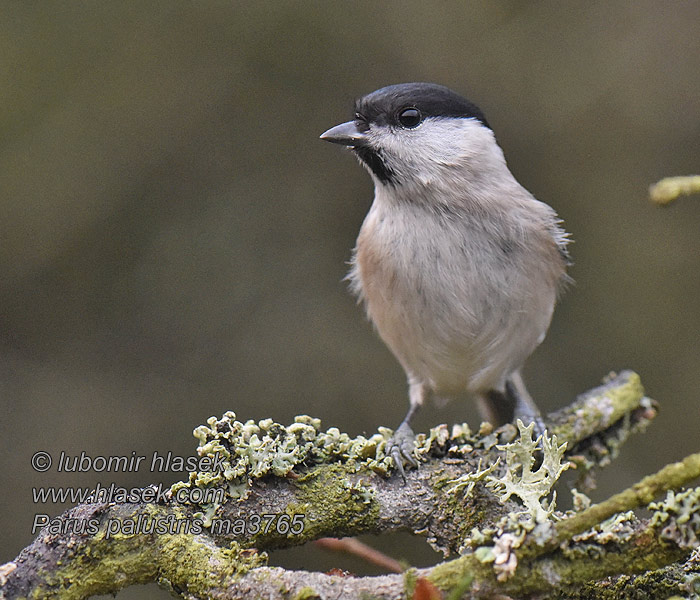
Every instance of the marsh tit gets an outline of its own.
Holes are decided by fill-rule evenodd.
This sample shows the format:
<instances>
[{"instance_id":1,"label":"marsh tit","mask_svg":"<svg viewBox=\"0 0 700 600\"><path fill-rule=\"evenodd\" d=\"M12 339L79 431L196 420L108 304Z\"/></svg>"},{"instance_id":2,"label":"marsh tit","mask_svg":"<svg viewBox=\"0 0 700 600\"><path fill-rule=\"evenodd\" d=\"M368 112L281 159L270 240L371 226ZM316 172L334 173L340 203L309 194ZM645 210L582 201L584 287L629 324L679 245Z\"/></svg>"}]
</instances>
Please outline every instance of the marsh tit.
<instances>
[{"instance_id":1,"label":"marsh tit","mask_svg":"<svg viewBox=\"0 0 700 600\"><path fill-rule=\"evenodd\" d=\"M380 336L406 371L411 406L387 447L402 475L404 463L416 466L411 419L428 397L448 397L464 391L478 398L485 417L498 423L517 417L543 430L540 414L524 385L520 371L526 359L543 340L549 326L559 289L567 279L567 236L554 209L534 198L511 174L490 125L478 107L445 86L428 83L408 83L384 87L357 100L353 120L333 127L321 135L321 139L349 147L372 177L375 188L374 200L358 235L348 279Z\"/></svg>"}]
</instances>

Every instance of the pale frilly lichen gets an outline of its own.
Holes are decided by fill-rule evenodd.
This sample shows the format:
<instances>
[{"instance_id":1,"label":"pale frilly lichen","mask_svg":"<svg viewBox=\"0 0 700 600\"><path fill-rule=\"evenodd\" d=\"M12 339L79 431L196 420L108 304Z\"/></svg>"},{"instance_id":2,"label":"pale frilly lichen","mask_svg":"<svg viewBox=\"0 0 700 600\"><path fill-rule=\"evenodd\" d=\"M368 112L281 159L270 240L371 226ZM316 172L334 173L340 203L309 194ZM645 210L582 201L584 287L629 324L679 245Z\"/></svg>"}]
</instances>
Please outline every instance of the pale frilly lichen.
<instances>
[{"instance_id":1,"label":"pale frilly lichen","mask_svg":"<svg viewBox=\"0 0 700 600\"><path fill-rule=\"evenodd\" d=\"M675 542L680 548L697 548L700 544L700 486L679 492L668 491L664 501L650 504L649 508L654 511L650 524L661 529L660 533L661 537Z\"/></svg>"},{"instance_id":2,"label":"pale frilly lichen","mask_svg":"<svg viewBox=\"0 0 700 600\"><path fill-rule=\"evenodd\" d=\"M540 437L533 439L534 423L526 427L519 419L517 424L521 437L510 443L496 446L505 453L505 472L500 478L491 474L497 465L477 470L477 474L482 474L488 488L504 503L512 496L519 498L524 505L525 511L511 513L500 521L495 528L484 531L474 530L464 547L480 545L474 551L476 558L485 563L492 562L498 580L503 581L512 576L517 566L517 558L514 550L521 545L528 531L534 530L535 535L546 533L555 508L556 495L552 490L559 477L569 466L568 462L563 460L566 444L558 444L556 436L548 437L546 432ZM455 480L455 488L464 487L469 491L475 483L465 476ZM538 448L542 451L542 463L535 471L534 467ZM488 539L494 545L485 545ZM551 500L547 500L551 493Z\"/></svg>"},{"instance_id":3,"label":"pale frilly lichen","mask_svg":"<svg viewBox=\"0 0 700 600\"><path fill-rule=\"evenodd\" d=\"M361 436L353 438L335 428L321 431L321 420L307 416L297 416L291 425L284 426L269 419L241 422L236 420L236 414L228 410L221 419L210 417L206 424L196 428L192 434L199 440L198 455L203 456L219 457L220 470L213 472L190 472L189 482L176 484L175 486L192 485L200 487L227 486L232 499L246 496L252 480L269 475L285 477L296 467L339 461L366 466L385 475L390 467L390 459L377 451L385 445L391 434L390 430L381 428L379 432L368 438Z\"/></svg>"},{"instance_id":4,"label":"pale frilly lichen","mask_svg":"<svg viewBox=\"0 0 700 600\"><path fill-rule=\"evenodd\" d=\"M482 459L480 459L476 470L464 474L450 481L448 491L452 493L462 490L465 497L470 496L476 483L484 480L494 472L500 461L498 459L488 467L482 468Z\"/></svg>"},{"instance_id":5,"label":"pale frilly lichen","mask_svg":"<svg viewBox=\"0 0 700 600\"><path fill-rule=\"evenodd\" d=\"M535 440L533 438L534 422L526 427L519 419L517 423L520 434L520 438L509 444L499 445L498 449L505 452L506 470L502 478L490 476L486 484L499 498L504 504L512 495L517 496L525 506L525 514L536 524L547 522L554 512L556 500L556 492L551 491L561 475L569 466L568 461L562 461L566 447L566 443L559 445L556 436L547 436L546 432ZM541 440L542 462L538 469L534 470L536 452ZM551 492L552 501L546 502Z\"/></svg>"},{"instance_id":6,"label":"pale frilly lichen","mask_svg":"<svg viewBox=\"0 0 700 600\"><path fill-rule=\"evenodd\" d=\"M581 557L598 558L603 558L607 552L614 551L609 548L632 539L637 532L638 520L634 512L630 510L615 515L601 522L590 529L572 537L570 542L562 545L561 549L564 556L571 560L576 560Z\"/></svg>"},{"instance_id":7,"label":"pale frilly lichen","mask_svg":"<svg viewBox=\"0 0 700 600\"><path fill-rule=\"evenodd\" d=\"M385 454L386 445L393 432L389 429L380 427L376 433L368 438L361 436L353 438L334 427L322 432L320 419L298 415L291 425L285 426L268 419L242 422L236 420L236 414L228 410L220 420L213 416L207 420L207 424L196 428L192 434L199 440L198 455L218 458L219 469L215 471L191 472L188 481L174 484L171 488L172 494L183 487L197 487L206 489L225 488L229 499L241 499L247 496L253 480L269 476L288 477L297 466L309 467L322 464L341 463L355 471L365 468L386 476L394 466L393 459ZM472 435L467 424L453 426L451 433L445 424L432 428L428 434L419 434L416 439L415 455L420 459L433 452L443 455L464 455L472 450ZM220 503L202 503L198 505L205 525L209 525Z\"/></svg>"},{"instance_id":8,"label":"pale frilly lichen","mask_svg":"<svg viewBox=\"0 0 700 600\"><path fill-rule=\"evenodd\" d=\"M419 460L432 453L440 455L457 456L463 456L473 451L475 439L467 423L453 425L451 430L444 424L431 428L428 435L421 433L416 436L415 445L415 454Z\"/></svg>"},{"instance_id":9,"label":"pale frilly lichen","mask_svg":"<svg viewBox=\"0 0 700 600\"><path fill-rule=\"evenodd\" d=\"M361 436L353 438L335 428L321 431L321 420L303 415L295 417L295 422L286 427L269 419L258 421L249 420L244 423L235 420L235 413L228 411L219 421L213 417L207 420L208 426L201 426L194 430L194 435L199 441L198 455L203 456L224 452L227 458L224 479L252 480L267 475L286 476L298 465L304 464L309 465L336 460L353 461L366 464L371 468L386 473L388 469L387 459L376 460L378 446L385 443L391 431L381 431L368 438Z\"/></svg>"}]
</instances>

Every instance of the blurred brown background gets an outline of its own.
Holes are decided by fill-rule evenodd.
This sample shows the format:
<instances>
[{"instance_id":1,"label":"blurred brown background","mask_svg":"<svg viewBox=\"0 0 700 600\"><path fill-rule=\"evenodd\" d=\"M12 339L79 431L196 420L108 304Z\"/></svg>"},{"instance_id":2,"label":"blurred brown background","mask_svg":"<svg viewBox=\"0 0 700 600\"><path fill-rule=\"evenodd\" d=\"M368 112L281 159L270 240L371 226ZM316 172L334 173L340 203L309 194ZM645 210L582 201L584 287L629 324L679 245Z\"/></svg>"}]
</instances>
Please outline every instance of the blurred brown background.
<instances>
[{"instance_id":1,"label":"blurred brown background","mask_svg":"<svg viewBox=\"0 0 700 600\"><path fill-rule=\"evenodd\" d=\"M232 408L241 419L271 417L284 423L305 412L354 435L399 423L407 404L403 371L374 334L342 281L353 242L372 197L371 180L348 153L317 140L321 131L350 117L352 98L390 83L418 80L443 82L484 108L517 178L533 193L556 208L572 234L575 284L561 301L547 340L529 362L526 374L533 395L545 410L558 407L614 369L634 368L663 409L651 430L628 445L615 465L601 475L597 499L699 448L700 202L689 198L663 210L647 201L647 185L664 176L700 172L700 3L696 2L302 2L205 2L86 3L3 2L0 23L0 388L2 407L0 422L0 563L13 558L30 540L34 513L60 514L64 505L33 505L31 486L141 485L178 479L177 474L34 473L29 462L34 452L104 455L192 454L196 445L190 431L208 417ZM336 565L361 570L354 562L307 549L279 554L275 562L314 569ZM453 420L478 420L472 405L425 410L417 427ZM383 541L386 550L421 565L434 561L423 542ZM123 592L118 598L169 597L152 586Z\"/></svg>"}]
</instances>

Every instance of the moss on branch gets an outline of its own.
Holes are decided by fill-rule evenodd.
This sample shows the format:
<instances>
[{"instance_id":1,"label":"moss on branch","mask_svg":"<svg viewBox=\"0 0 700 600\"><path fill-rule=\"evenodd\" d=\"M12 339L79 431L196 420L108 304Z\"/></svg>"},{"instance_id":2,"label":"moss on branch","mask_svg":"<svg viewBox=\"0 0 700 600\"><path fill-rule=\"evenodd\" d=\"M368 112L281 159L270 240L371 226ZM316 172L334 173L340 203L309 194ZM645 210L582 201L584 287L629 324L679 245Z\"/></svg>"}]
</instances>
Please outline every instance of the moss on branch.
<instances>
[{"instance_id":1,"label":"moss on branch","mask_svg":"<svg viewBox=\"0 0 700 600\"><path fill-rule=\"evenodd\" d=\"M545 595L550 598L583 597L599 583L605 590L620 584L621 573L667 573L673 593L680 593L694 569L687 567L685 580L673 579L672 565L690 564L698 541L700 490L670 493L663 502L651 503L660 492L678 489L700 474L700 455L692 455L599 504L568 514L555 511L552 486L573 457L587 468L612 460L628 436L643 429L656 413L635 373L621 372L548 419L559 441L546 437L536 445L528 428L508 426L495 430L485 425L474 433L466 425L437 427L419 438L415 451L424 464L408 473L406 482L391 476L392 460L382 452L391 430L382 429L369 438L352 438L333 428L323 431L318 420L302 416L286 427L269 420L241 423L230 412L195 431L201 456L210 456L220 469L192 473L187 481L174 485L165 504L85 504L59 516L55 532L48 528L11 563L0 567L0 598L84 598L93 594L114 592L127 585L155 581L181 598L247 598L252 592L272 598L388 598L411 594L418 581L428 581L454 598L476 594ZM402 575L346 578L267 567L263 550L302 543L321 537L379 533L406 529L423 536L448 555L460 552L461 556L427 569L411 569ZM80 518L97 520L99 527L95 534L64 531L60 525ZM178 503L182 491L223 491L216 501ZM162 532L124 525L156 521L182 525ZM649 584L641 575L626 582L628 597ZM641 521L629 509L645 504L652 517ZM222 522L242 524L243 530L215 529ZM109 524L117 522L117 531L110 531Z\"/></svg>"}]
</instances>

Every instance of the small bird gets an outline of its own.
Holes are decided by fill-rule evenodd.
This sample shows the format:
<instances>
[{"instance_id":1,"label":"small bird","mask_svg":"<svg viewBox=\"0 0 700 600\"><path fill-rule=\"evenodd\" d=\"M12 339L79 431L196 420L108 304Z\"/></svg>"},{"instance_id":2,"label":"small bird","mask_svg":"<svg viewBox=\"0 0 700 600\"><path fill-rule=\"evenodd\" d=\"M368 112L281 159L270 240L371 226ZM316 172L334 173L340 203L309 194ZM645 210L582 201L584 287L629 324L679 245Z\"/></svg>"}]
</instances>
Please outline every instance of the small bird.
<instances>
[{"instance_id":1,"label":"small bird","mask_svg":"<svg viewBox=\"0 0 700 600\"><path fill-rule=\"evenodd\" d=\"M319 137L324 140L349 147L372 177L375 188L374 200L359 232L348 278L378 333L405 370L409 389L409 411L386 448L404 477L404 464L416 466L411 420L428 397L446 398L465 391L478 399L484 416L498 425L517 416L527 423L534 422L540 433L544 428L538 409L525 388L520 371L526 359L543 340L549 326L559 291L568 278L565 270L570 263L567 248L568 238L554 209L534 198L512 175L489 124L479 108L447 87L430 83L404 83L381 88L356 101L353 120L331 128Z\"/></svg>"}]
</instances>

